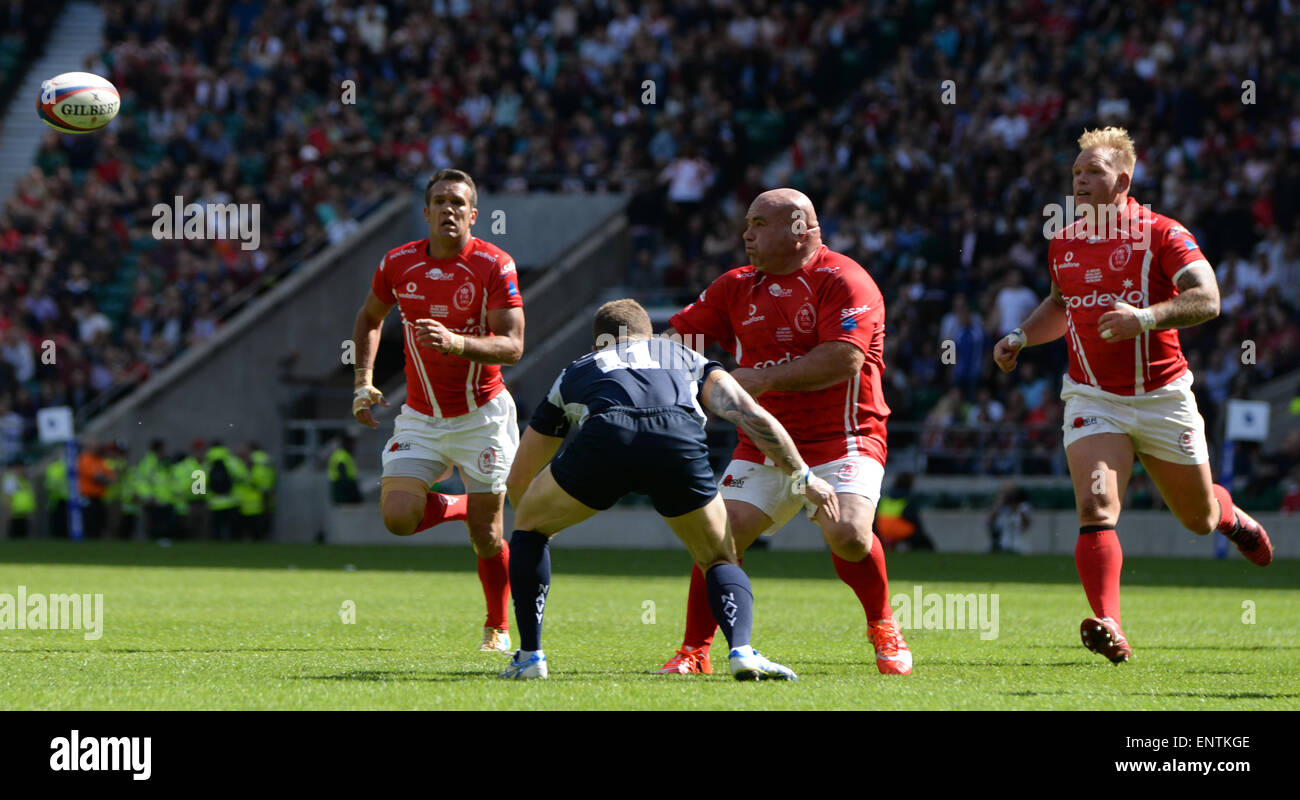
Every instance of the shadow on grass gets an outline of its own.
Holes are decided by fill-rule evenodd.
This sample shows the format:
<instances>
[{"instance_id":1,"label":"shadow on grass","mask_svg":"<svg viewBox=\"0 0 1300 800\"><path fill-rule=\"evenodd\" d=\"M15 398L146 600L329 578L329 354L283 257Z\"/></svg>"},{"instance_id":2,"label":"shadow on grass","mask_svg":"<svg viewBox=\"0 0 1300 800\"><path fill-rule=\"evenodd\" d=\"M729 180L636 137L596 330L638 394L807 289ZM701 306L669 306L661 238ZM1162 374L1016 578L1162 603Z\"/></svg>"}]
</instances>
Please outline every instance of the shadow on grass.
<instances>
[{"instance_id":1,"label":"shadow on grass","mask_svg":"<svg viewBox=\"0 0 1300 800\"><path fill-rule=\"evenodd\" d=\"M0 569L9 564L37 565L210 568L343 571L350 566L356 570L402 572L473 572L475 559L469 547L458 540L455 547L365 546L325 546L308 544L179 542L165 548L151 542L32 540L0 540ZM1072 556L1028 556L1011 560L983 554L893 553L889 555L891 592L907 592L918 583L927 591L986 591L996 583L1079 585ZM1125 586L1182 586L1195 589L1240 587L1293 589L1300 584L1300 560L1278 560L1265 571L1245 562L1133 557L1125 561ZM681 578L683 595L692 564L684 550L619 550L558 548L552 551L553 569L557 575L664 577ZM759 581L766 578L836 580L829 553L751 550L746 556L745 569ZM940 583L968 584L964 586L927 588Z\"/></svg>"},{"instance_id":2,"label":"shadow on grass","mask_svg":"<svg viewBox=\"0 0 1300 800\"><path fill-rule=\"evenodd\" d=\"M1149 698L1154 697L1172 697L1238 700L1259 699L1270 700L1295 698L1300 696L1295 693L1282 693L1248 692L1154 692L1150 693L1134 692L1121 693L1125 696ZM1095 692L1070 691L1066 690L1034 691L1001 692L1004 696L1027 697L1059 697L1064 695L1093 694Z\"/></svg>"}]
</instances>

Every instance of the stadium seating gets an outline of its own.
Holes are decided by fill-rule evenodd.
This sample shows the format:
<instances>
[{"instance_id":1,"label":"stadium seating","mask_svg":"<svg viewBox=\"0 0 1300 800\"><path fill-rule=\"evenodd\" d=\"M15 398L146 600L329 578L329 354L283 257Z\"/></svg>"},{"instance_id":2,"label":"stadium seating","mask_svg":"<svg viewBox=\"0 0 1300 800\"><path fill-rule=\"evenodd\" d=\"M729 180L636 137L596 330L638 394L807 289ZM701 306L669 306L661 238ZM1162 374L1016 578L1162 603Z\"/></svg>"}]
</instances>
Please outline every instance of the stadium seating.
<instances>
[{"instance_id":1,"label":"stadium seating","mask_svg":"<svg viewBox=\"0 0 1300 800\"><path fill-rule=\"evenodd\" d=\"M921 425L954 385L962 393L951 420L1033 429L1044 436L1047 466L1063 469L1052 422L1054 391L1037 408L1012 399L1023 387L985 361L972 376L928 368L943 319L963 296L988 342L1006 327L994 307L1007 275L1019 268L1034 295L1045 294L1044 241L1037 233L1044 204L1064 197L1074 139L1084 127L1114 122L1132 127L1142 149L1134 196L1192 228L1221 273L1225 317L1184 335L1212 431L1223 399L1300 367L1299 113L1294 89L1300 62L1295 37L1259 37L1284 27L1268 3L1244 13L1228 4L1146 6L1120 19L1094 7L1020 3L901 3L650 3L645 6L506 2L490 16L475 4L177 3L147 19L130 3L110 7L104 49L84 66L113 78L125 93L121 117L103 137L49 137L32 176L0 208L0 308L35 352L46 339L66 338L72 358L23 382L0 360L0 391L9 396L31 446L38 405L67 402L89 413L211 331L260 288L348 229L395 188L438 166L465 165L489 191L628 191L635 246L626 283L647 302L682 303L743 256L737 244L745 205L760 188L795 185L815 198L827 243L860 261L880 284L889 305L888 396L900 426L890 446L925 452ZM257 253L153 239L149 207L177 195L256 199L263 204L263 246ZM1223 336L1258 341L1257 364L1234 372L1213 355ZM88 293L110 327L105 339L80 341L77 300ZM1054 345L1027 357L1053 387L1064 365L1064 349ZM711 179L698 186L669 183L688 159L702 160ZM1240 103L1241 81L1249 77L1263 102ZM971 409L981 388L1002 406ZM355 81L355 104L341 103L344 80ZM643 80L654 80L655 102L645 102ZM953 81L954 103L940 96L944 80ZM1009 457L993 471L1023 470ZM1259 48L1222 45L1257 39ZM936 447L961 446L940 434Z\"/></svg>"}]
</instances>

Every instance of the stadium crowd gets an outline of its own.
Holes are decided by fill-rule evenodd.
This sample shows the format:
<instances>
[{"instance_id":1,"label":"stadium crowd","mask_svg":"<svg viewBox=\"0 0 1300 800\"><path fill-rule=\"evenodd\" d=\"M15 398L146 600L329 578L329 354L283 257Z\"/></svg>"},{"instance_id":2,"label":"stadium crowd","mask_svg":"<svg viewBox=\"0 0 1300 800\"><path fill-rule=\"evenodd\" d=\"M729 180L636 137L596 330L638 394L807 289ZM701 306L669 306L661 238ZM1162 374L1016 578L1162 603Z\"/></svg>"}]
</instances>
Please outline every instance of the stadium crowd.
<instances>
[{"instance_id":1,"label":"stadium crowd","mask_svg":"<svg viewBox=\"0 0 1300 800\"><path fill-rule=\"evenodd\" d=\"M46 138L35 168L0 210L0 446L31 437L36 408L56 403L83 407L104 392L136 382L215 330L235 299L350 229L388 193L435 168L465 166L487 191L629 192L634 246L627 281L648 302L683 303L744 256L739 237L745 208L761 188L792 184L817 202L825 242L867 267L888 300L887 374L894 447L919 442L932 472L1064 471L1056 423L1064 347L1037 348L1014 378L994 371L987 351L1047 290L1043 209L1065 198L1075 138L1086 127L1112 123L1129 126L1141 147L1134 196L1190 228L1220 271L1224 315L1183 335L1211 432L1223 399L1300 365L1300 236L1296 226L1300 191L1300 49L1291 6L1156 3L1119 10L1105 4L931 2L797 3L733 0L529 2L386 2L182 1L163 7L144 1L109 5L104 50L85 65L123 88L123 114L102 136ZM152 207L179 195L192 202L261 202L264 246L245 252L234 242L158 241L151 235ZM1255 342L1254 364L1241 364L1241 341ZM1254 81L1253 102L1243 102L1243 80Z\"/></svg>"},{"instance_id":2,"label":"stadium crowd","mask_svg":"<svg viewBox=\"0 0 1300 800\"><path fill-rule=\"evenodd\" d=\"M742 180L706 192L683 234L640 241L631 269L639 286L674 286L667 299L687 303L719 273L745 260L738 247L745 207L760 185L795 185L817 201L824 242L865 265L887 299L886 375L891 409L891 447L920 440L930 472L1063 474L1057 391L1066 362L1063 343L1029 352L1020 373L1006 376L994 368L987 354L998 337L1015 327L1049 291L1045 209L1066 202L1076 138L1087 126L1126 125L1141 147L1134 197L1189 227L1216 266L1222 294L1221 318L1181 334L1212 436L1226 400L1300 365L1300 41L1277 5L1259 4L1246 11L1220 5L1150 4L1121 13L1106 4L958 3L932 17L925 29L899 43L883 68L800 122L791 142L765 169L750 168ZM870 42L890 23L867 11ZM706 164L725 164L726 152L705 149Z\"/></svg>"},{"instance_id":3,"label":"stadium crowd","mask_svg":"<svg viewBox=\"0 0 1300 800\"><path fill-rule=\"evenodd\" d=\"M466 164L488 190L634 191L658 185L658 161L678 165L670 196L689 203L691 152L725 141L733 167L745 161L745 127L763 128L768 147L780 143L783 121L806 111L835 86L841 51L791 50L784 60L759 47L818 29L833 39L860 14L799 7L778 31L775 20L700 3L630 5L595 3L405 3L180 2L163 7L146 1L108 5L104 48L83 67L113 80L123 93L123 112L104 134L80 137L48 135L33 169L0 208L0 299L6 348L0 367L0 395L22 420L30 444L36 408L61 403L81 409L101 394L136 382L214 331L244 288L293 265L322 244L343 236L391 190L434 168ZM187 203L257 202L262 205L263 248L245 252L234 241L155 240L153 208L179 195ZM653 105L642 105L643 79L658 82ZM685 113L704 101L712 106L705 116Z\"/></svg>"}]
</instances>

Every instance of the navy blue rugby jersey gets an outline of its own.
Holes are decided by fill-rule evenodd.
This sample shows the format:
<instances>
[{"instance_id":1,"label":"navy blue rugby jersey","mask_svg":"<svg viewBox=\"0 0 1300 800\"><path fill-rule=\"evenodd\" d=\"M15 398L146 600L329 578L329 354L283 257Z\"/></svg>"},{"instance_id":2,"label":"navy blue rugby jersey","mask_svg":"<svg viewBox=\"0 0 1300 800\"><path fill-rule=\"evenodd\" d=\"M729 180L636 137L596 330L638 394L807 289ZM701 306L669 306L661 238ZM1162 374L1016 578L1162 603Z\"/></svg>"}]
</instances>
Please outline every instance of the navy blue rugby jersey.
<instances>
[{"instance_id":1,"label":"navy blue rugby jersey","mask_svg":"<svg viewBox=\"0 0 1300 800\"><path fill-rule=\"evenodd\" d=\"M678 407L689 414L703 426L707 418L697 396L708 373L723 366L673 339L656 337L623 342L585 355L563 370L552 386L544 402L539 405L530 423L531 427L544 435L564 437L574 424L580 428L588 418L613 408L634 408L641 409Z\"/></svg>"}]
</instances>

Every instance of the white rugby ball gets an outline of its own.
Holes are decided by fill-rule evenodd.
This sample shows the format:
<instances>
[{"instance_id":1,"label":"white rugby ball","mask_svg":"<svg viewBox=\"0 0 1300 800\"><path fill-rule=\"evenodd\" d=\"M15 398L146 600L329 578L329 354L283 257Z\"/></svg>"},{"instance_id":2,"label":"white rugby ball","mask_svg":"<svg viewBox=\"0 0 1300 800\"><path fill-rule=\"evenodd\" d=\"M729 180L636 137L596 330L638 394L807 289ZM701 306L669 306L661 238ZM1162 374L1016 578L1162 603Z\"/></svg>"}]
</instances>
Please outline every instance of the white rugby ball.
<instances>
[{"instance_id":1,"label":"white rugby ball","mask_svg":"<svg viewBox=\"0 0 1300 800\"><path fill-rule=\"evenodd\" d=\"M61 133L74 134L89 133L102 128L114 119L119 111L121 102L118 90L110 81L97 75L83 72L71 72L62 74L43 82L37 101L38 114L43 122Z\"/></svg>"}]
</instances>

